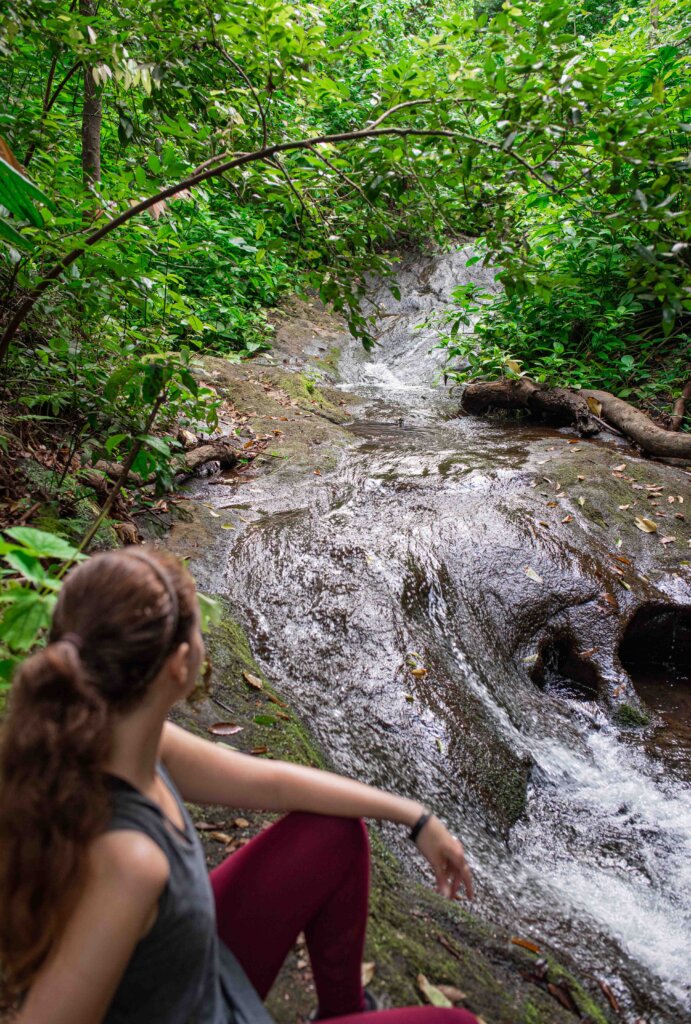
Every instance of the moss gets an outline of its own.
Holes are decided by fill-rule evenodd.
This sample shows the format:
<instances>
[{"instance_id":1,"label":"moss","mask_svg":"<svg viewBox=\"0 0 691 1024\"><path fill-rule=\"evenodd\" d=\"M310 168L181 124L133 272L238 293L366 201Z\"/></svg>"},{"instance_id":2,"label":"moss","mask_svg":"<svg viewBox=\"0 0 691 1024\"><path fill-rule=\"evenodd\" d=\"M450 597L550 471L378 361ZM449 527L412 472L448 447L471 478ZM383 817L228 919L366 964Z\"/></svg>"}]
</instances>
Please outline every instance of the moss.
<instances>
[{"instance_id":1,"label":"moss","mask_svg":"<svg viewBox=\"0 0 691 1024\"><path fill-rule=\"evenodd\" d=\"M331 376L335 377L338 371L341 354L341 350L340 346L335 346L329 350L326 356L314 360L315 364Z\"/></svg>"},{"instance_id":2,"label":"moss","mask_svg":"<svg viewBox=\"0 0 691 1024\"><path fill-rule=\"evenodd\" d=\"M617 707L613 715L613 719L615 723L623 727L642 727L648 725L650 721L649 715L639 707L628 703L623 703Z\"/></svg>"},{"instance_id":3,"label":"moss","mask_svg":"<svg viewBox=\"0 0 691 1024\"><path fill-rule=\"evenodd\" d=\"M548 977L550 982L557 984L562 983L568 988L578 1008L580 1019L588 1020L593 1024L610 1024L609 1015L601 1010L598 1005L579 982L574 975L552 957L548 957Z\"/></svg>"},{"instance_id":4,"label":"moss","mask_svg":"<svg viewBox=\"0 0 691 1024\"><path fill-rule=\"evenodd\" d=\"M302 408L325 417L337 423L343 422L347 418L342 409L332 401L318 385L317 380L310 374L306 372L297 372L295 373L281 373L280 378L280 387Z\"/></svg>"}]
</instances>

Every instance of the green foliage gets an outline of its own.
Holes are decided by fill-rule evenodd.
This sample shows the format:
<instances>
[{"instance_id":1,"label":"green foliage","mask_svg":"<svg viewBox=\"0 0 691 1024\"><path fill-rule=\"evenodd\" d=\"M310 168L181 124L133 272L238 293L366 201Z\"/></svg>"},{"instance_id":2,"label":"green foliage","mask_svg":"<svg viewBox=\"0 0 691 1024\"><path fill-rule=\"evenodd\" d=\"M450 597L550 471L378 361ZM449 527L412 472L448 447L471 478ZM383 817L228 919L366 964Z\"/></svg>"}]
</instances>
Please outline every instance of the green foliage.
<instances>
[{"instance_id":1,"label":"green foliage","mask_svg":"<svg viewBox=\"0 0 691 1024\"><path fill-rule=\"evenodd\" d=\"M563 4L561 15L548 20L556 33L548 37L515 15L526 31L515 33L508 45L496 46L484 69L507 95L505 126L507 150L513 151L533 136L532 164L540 167L542 180L516 172L522 186L507 188L495 221L484 240L484 257L498 267L502 293L482 297L474 289L458 291L458 308L444 318L442 342L449 354L448 375L456 381L522 373L553 384L602 387L624 397L676 396L688 376L691 311L691 225L688 162L689 50L691 9L687 3L622 8L617 4ZM529 73L521 94L511 97L511 74ZM567 33L570 24L595 33L590 37ZM540 98L547 115L542 117L532 104ZM474 336L459 334L460 327L473 325ZM525 123L530 104L533 124ZM536 71L540 86L530 81ZM500 13L494 26L508 17Z\"/></svg>"},{"instance_id":2,"label":"green foliage","mask_svg":"<svg viewBox=\"0 0 691 1024\"><path fill-rule=\"evenodd\" d=\"M2 610L0 621L0 692L9 685L14 669L23 656L39 642L49 625L62 575L67 568L84 557L70 544L62 538L51 533L29 527L14 527L4 531L0 543L0 606Z\"/></svg>"}]
</instances>

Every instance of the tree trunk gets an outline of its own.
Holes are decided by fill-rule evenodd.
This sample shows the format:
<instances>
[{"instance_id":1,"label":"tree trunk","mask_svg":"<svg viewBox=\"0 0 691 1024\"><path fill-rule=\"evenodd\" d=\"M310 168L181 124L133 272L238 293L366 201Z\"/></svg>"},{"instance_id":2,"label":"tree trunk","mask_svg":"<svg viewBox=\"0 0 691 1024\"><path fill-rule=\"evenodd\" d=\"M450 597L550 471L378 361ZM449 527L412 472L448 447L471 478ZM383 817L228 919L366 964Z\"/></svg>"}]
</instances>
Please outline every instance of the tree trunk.
<instances>
[{"instance_id":1,"label":"tree trunk","mask_svg":"<svg viewBox=\"0 0 691 1024\"><path fill-rule=\"evenodd\" d=\"M84 184L90 185L101 180L101 140L102 100L100 87L96 85L93 76L93 65L85 63L83 67L84 83L82 118L82 170ZM95 15L95 0L80 0L80 13L87 17Z\"/></svg>"}]
</instances>

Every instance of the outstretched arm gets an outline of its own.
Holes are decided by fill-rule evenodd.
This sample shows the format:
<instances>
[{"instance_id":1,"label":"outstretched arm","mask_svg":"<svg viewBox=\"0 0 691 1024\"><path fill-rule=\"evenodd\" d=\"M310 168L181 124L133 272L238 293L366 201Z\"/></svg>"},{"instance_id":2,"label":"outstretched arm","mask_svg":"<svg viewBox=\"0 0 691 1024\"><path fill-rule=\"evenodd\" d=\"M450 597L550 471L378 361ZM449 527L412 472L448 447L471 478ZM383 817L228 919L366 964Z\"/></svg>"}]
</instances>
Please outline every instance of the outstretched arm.
<instances>
[{"instance_id":1,"label":"outstretched arm","mask_svg":"<svg viewBox=\"0 0 691 1024\"><path fill-rule=\"evenodd\" d=\"M185 799L193 802L278 811L298 810L347 817L364 817L390 821L412 827L425 810L419 802L399 796L333 773L279 761L263 760L229 750L194 736L167 722L163 732L161 756ZM440 893L454 897L462 883L472 899L472 884L461 843L450 835L438 818L432 817L420 833L417 846L433 867Z\"/></svg>"}]
</instances>

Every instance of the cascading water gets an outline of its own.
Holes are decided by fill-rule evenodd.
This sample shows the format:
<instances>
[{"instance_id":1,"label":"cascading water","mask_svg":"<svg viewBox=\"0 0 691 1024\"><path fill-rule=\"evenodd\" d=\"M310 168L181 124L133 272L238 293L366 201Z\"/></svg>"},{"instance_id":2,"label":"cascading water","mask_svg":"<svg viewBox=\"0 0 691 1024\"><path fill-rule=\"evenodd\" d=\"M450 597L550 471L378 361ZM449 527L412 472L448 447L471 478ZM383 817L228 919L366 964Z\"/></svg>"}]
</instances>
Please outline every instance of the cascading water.
<instances>
[{"instance_id":1,"label":"cascading water","mask_svg":"<svg viewBox=\"0 0 691 1024\"><path fill-rule=\"evenodd\" d=\"M322 477L289 463L242 486L245 513L227 546L226 575L207 582L216 591L226 591L246 618L257 656L321 739L336 767L364 779L411 793L438 809L463 838L478 882L477 913L566 952L583 970L607 978L632 1019L642 1014L651 1024L680 1024L691 1010L689 939L691 937L691 756L686 748L671 771L638 735L612 725L604 702L560 684L549 672L539 686L530 676L549 624L559 650L574 650L573 659L598 661L598 677L613 685L628 686L614 646L619 622L633 597L621 587L608 555L617 547L593 511L589 519L571 522L561 509L556 519L552 507L564 501L565 488L553 491L559 451L565 450L566 434L453 416L455 402L435 382L442 358L428 354L434 333L416 329L426 314L446 302L452 286L474 278L492 288L492 274L465 266L466 253L405 262L398 277L404 301L398 303L382 287L375 297L381 316L380 344L369 356L353 342L341 356L341 385L354 397L351 445ZM683 570L661 572L641 547L641 585L656 600L691 604L691 586ZM613 454L603 443L587 449L602 468ZM592 500L570 498L574 521ZM612 590L619 615L601 601ZM634 530L627 544L648 542ZM208 488L206 500L218 500L218 488Z\"/></svg>"}]
</instances>

